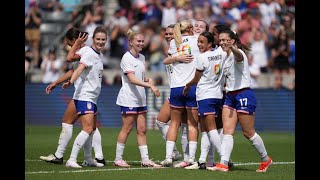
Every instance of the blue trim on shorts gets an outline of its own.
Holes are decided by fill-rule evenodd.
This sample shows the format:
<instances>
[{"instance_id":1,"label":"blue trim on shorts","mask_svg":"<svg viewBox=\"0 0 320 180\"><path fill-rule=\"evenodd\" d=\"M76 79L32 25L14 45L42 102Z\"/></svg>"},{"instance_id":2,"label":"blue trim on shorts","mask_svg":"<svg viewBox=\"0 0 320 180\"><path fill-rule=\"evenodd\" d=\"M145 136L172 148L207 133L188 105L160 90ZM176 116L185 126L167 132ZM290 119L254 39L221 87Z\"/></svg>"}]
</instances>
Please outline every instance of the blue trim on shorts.
<instances>
[{"instance_id":1,"label":"blue trim on shorts","mask_svg":"<svg viewBox=\"0 0 320 180\"><path fill-rule=\"evenodd\" d=\"M212 114L218 115L222 109L223 101L223 99L211 98L207 98L209 99L204 99L197 102L198 104L198 115L202 117L207 115Z\"/></svg>"},{"instance_id":2,"label":"blue trim on shorts","mask_svg":"<svg viewBox=\"0 0 320 180\"><path fill-rule=\"evenodd\" d=\"M147 111L147 106L139 107L130 107L120 106L120 111L122 115L135 114L139 114L146 113Z\"/></svg>"}]
</instances>

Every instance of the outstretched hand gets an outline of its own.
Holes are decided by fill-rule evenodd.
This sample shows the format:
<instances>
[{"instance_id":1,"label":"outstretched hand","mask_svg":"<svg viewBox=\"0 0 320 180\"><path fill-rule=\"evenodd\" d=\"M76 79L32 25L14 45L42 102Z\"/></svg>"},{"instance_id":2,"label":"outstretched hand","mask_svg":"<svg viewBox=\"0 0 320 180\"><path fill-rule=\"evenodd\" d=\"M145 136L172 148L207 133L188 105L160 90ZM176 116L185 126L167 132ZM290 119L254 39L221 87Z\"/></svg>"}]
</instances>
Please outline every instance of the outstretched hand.
<instances>
[{"instance_id":1,"label":"outstretched hand","mask_svg":"<svg viewBox=\"0 0 320 180\"><path fill-rule=\"evenodd\" d=\"M88 38L88 33L84 32L80 32L78 38L76 39L75 44L81 45L82 43L83 45L84 41L85 43Z\"/></svg>"},{"instance_id":2,"label":"outstretched hand","mask_svg":"<svg viewBox=\"0 0 320 180\"><path fill-rule=\"evenodd\" d=\"M160 92L158 88L155 86L151 86L151 89L156 97L159 97L160 96Z\"/></svg>"},{"instance_id":3,"label":"outstretched hand","mask_svg":"<svg viewBox=\"0 0 320 180\"><path fill-rule=\"evenodd\" d=\"M189 54L185 54L183 55L177 56L177 59L179 62L188 63L192 62L194 58L193 59L193 55Z\"/></svg>"},{"instance_id":4,"label":"outstretched hand","mask_svg":"<svg viewBox=\"0 0 320 180\"><path fill-rule=\"evenodd\" d=\"M50 94L54 88L55 88L57 84L54 82L50 84L46 87L45 92L46 90L46 94Z\"/></svg>"}]
</instances>

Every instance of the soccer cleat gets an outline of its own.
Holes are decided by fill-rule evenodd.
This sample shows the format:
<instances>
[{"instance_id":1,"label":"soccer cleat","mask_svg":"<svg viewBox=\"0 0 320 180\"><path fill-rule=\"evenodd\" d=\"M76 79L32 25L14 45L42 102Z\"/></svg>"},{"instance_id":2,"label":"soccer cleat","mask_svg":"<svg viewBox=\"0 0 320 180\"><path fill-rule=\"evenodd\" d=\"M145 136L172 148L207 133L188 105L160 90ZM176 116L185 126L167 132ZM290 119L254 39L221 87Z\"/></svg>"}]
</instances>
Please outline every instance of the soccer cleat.
<instances>
[{"instance_id":1,"label":"soccer cleat","mask_svg":"<svg viewBox=\"0 0 320 180\"><path fill-rule=\"evenodd\" d=\"M142 167L158 167L158 168L163 166L159 164L157 164L151 160L146 160L148 161L142 161L141 164Z\"/></svg>"},{"instance_id":2,"label":"soccer cleat","mask_svg":"<svg viewBox=\"0 0 320 180\"><path fill-rule=\"evenodd\" d=\"M82 168L82 166L78 165L77 162L71 161L69 160L67 161L65 166L67 167L76 168Z\"/></svg>"},{"instance_id":3,"label":"soccer cleat","mask_svg":"<svg viewBox=\"0 0 320 180\"><path fill-rule=\"evenodd\" d=\"M260 166L258 170L255 171L257 172L266 172L268 168L273 162L271 158L270 156L267 162L261 162Z\"/></svg>"},{"instance_id":4,"label":"soccer cleat","mask_svg":"<svg viewBox=\"0 0 320 180\"><path fill-rule=\"evenodd\" d=\"M115 166L126 167L130 167L130 165L125 161L121 159L119 160L114 161L113 165Z\"/></svg>"},{"instance_id":5,"label":"soccer cleat","mask_svg":"<svg viewBox=\"0 0 320 180\"><path fill-rule=\"evenodd\" d=\"M184 167L184 169L188 169L192 170L195 169L199 169L200 167L200 163L199 162L195 162L193 163L188 166Z\"/></svg>"},{"instance_id":6,"label":"soccer cleat","mask_svg":"<svg viewBox=\"0 0 320 180\"><path fill-rule=\"evenodd\" d=\"M59 158L58 158L53 154L51 154L47 156L40 156L40 159L45 161L48 162L56 164L63 164L63 157Z\"/></svg>"},{"instance_id":7,"label":"soccer cleat","mask_svg":"<svg viewBox=\"0 0 320 180\"><path fill-rule=\"evenodd\" d=\"M209 161L206 165L206 167L214 167L215 165L215 163L211 163Z\"/></svg>"},{"instance_id":8,"label":"soccer cleat","mask_svg":"<svg viewBox=\"0 0 320 180\"><path fill-rule=\"evenodd\" d=\"M205 170L206 168L206 163L200 163L199 166L200 171L201 170Z\"/></svg>"},{"instance_id":9,"label":"soccer cleat","mask_svg":"<svg viewBox=\"0 0 320 180\"><path fill-rule=\"evenodd\" d=\"M213 167L207 167L207 170L218 171L225 172L229 171L229 167L226 165L219 163L215 166Z\"/></svg>"},{"instance_id":10,"label":"soccer cleat","mask_svg":"<svg viewBox=\"0 0 320 180\"><path fill-rule=\"evenodd\" d=\"M174 168L183 168L189 166L190 163L185 161L182 161L180 162L175 165L174 164Z\"/></svg>"},{"instance_id":11,"label":"soccer cleat","mask_svg":"<svg viewBox=\"0 0 320 180\"><path fill-rule=\"evenodd\" d=\"M106 163L105 159L100 160L97 158L94 159L99 163L104 164L102 165L106 165Z\"/></svg>"},{"instance_id":12,"label":"soccer cleat","mask_svg":"<svg viewBox=\"0 0 320 180\"><path fill-rule=\"evenodd\" d=\"M166 159L160 163L163 167L168 167L172 166L172 159L170 158L168 158Z\"/></svg>"},{"instance_id":13,"label":"soccer cleat","mask_svg":"<svg viewBox=\"0 0 320 180\"><path fill-rule=\"evenodd\" d=\"M101 163L99 163L95 160L91 159L93 160L84 160L82 164L83 167L102 167L105 165Z\"/></svg>"},{"instance_id":14,"label":"soccer cleat","mask_svg":"<svg viewBox=\"0 0 320 180\"><path fill-rule=\"evenodd\" d=\"M173 153L172 156L172 160L174 161L178 161L182 160L183 156L178 152L180 151L177 151Z\"/></svg>"}]
</instances>

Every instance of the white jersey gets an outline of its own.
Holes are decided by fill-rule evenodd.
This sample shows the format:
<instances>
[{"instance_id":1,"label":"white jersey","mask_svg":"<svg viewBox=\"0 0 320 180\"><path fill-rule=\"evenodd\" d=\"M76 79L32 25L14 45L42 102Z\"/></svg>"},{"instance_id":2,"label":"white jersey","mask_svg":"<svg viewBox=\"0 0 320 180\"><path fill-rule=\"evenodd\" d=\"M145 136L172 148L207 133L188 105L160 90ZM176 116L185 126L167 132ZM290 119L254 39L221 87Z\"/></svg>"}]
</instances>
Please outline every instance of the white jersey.
<instances>
[{"instance_id":1,"label":"white jersey","mask_svg":"<svg viewBox=\"0 0 320 180\"><path fill-rule=\"evenodd\" d=\"M199 55L198 60L196 64L196 69L202 71L203 71L202 75L198 83L197 84L196 93L196 97L197 101L204 100L202 99L215 98L222 99L223 95L222 91L223 89L223 69L222 67L227 54L223 51L211 50L212 51L207 51Z\"/></svg>"},{"instance_id":2,"label":"white jersey","mask_svg":"<svg viewBox=\"0 0 320 180\"><path fill-rule=\"evenodd\" d=\"M80 75L78 79L74 82L75 90L73 97L73 99L77 100L88 101L97 104L97 101L101 91L102 78L103 72L103 64L101 58L101 54L89 46L84 46L86 47L82 47L79 51L81 54L81 58L78 64L82 64L86 67ZM76 65L76 63L73 64Z\"/></svg>"},{"instance_id":3,"label":"white jersey","mask_svg":"<svg viewBox=\"0 0 320 180\"><path fill-rule=\"evenodd\" d=\"M134 73L134 76L138 79L142 81L144 81L145 65L145 56L139 53L138 57L136 57L128 51L123 55L123 56L121 60L120 66L122 70L121 78L122 80L122 86L118 94L118 96L116 102L117 105L128 107L141 107L146 106L146 95L145 88L141 86L135 85L131 83L130 84L128 77L124 74L130 73Z\"/></svg>"},{"instance_id":4,"label":"white jersey","mask_svg":"<svg viewBox=\"0 0 320 180\"><path fill-rule=\"evenodd\" d=\"M176 45L174 39L170 41L170 47L167 54L171 54L173 56L177 56L185 54L189 54L193 55L193 61L189 63L176 62L171 64L172 66L169 85L170 85L170 88L181 87L185 86L189 81L193 79L195 72L195 65L198 57L200 53L199 49L197 45L197 37L195 36L182 36L182 42L179 47L176 47Z\"/></svg>"},{"instance_id":5,"label":"white jersey","mask_svg":"<svg viewBox=\"0 0 320 180\"><path fill-rule=\"evenodd\" d=\"M239 50L242 54L244 58L242 62L237 62L234 58L234 56L232 52L231 53L227 58L225 63L224 70L226 78L226 86L225 88L227 92L241 89L251 87L251 80L249 68L248 61L246 54L240 49Z\"/></svg>"}]
</instances>

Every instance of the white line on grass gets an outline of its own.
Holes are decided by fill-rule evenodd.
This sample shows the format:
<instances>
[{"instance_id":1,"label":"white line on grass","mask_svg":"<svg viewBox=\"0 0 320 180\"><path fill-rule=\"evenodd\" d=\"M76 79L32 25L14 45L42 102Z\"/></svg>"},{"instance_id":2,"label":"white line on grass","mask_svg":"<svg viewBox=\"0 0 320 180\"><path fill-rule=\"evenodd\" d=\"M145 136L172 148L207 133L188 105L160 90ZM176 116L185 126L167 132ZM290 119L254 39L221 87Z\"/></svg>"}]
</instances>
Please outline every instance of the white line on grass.
<instances>
[{"instance_id":1,"label":"white line on grass","mask_svg":"<svg viewBox=\"0 0 320 180\"><path fill-rule=\"evenodd\" d=\"M64 171L39 171L29 172L25 172L25 174L45 174L62 173L68 173L89 172L108 171L118 171L137 170L149 170L160 169L169 168L167 167L153 168L147 167L143 168L126 168L108 169L98 169L82 170ZM243 166L254 165L258 165L261 163L251 162L244 163L242 162L234 162L234 165L237 166ZM275 162L271 163L274 165L281 164L295 164L295 161L291 162ZM140 161L127 161L125 162L132 163L140 163ZM41 160L24 160L27 161L43 161ZM108 162L114 162L112 161L105 161ZM161 162L159 161L154 161L157 162Z\"/></svg>"}]
</instances>

